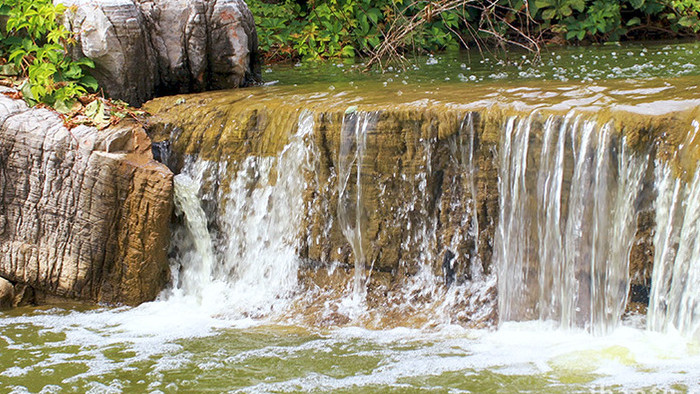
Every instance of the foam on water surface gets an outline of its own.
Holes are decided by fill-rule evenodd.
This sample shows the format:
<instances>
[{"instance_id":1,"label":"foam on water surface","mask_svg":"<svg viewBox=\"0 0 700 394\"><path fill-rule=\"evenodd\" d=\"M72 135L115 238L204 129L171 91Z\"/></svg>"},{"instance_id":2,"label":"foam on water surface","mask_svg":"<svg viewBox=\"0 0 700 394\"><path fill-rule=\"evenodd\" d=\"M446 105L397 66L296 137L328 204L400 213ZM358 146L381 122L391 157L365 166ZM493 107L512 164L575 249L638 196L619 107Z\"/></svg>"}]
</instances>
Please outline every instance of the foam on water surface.
<instances>
[{"instance_id":1,"label":"foam on water surface","mask_svg":"<svg viewBox=\"0 0 700 394\"><path fill-rule=\"evenodd\" d=\"M244 392L276 392L318 390L362 391L369 389L450 389L478 391L509 387L563 391L611 388L631 390L649 388L680 388L692 391L700 389L700 346L677 333L661 334L623 325L606 336L594 336L582 330L560 330L550 323L536 321L504 323L498 330L474 330L452 325L440 326L433 330L400 328L376 331L353 327L318 330L300 326L274 325L258 320L224 318L193 310L179 299L114 310L71 311L55 309L2 319L2 389L23 387L32 392L58 385L73 392L108 387L118 391L164 390L240 390Z\"/></svg>"}]
</instances>

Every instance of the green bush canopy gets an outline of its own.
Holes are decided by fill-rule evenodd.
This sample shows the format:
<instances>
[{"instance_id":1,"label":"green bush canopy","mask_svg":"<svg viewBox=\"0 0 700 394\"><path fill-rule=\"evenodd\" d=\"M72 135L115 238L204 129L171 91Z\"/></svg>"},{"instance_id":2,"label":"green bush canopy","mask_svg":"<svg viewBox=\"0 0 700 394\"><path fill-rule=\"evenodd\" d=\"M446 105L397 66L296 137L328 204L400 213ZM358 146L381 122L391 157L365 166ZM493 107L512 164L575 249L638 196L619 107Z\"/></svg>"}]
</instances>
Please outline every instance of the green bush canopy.
<instances>
[{"instance_id":1,"label":"green bush canopy","mask_svg":"<svg viewBox=\"0 0 700 394\"><path fill-rule=\"evenodd\" d=\"M370 57L370 64L408 52L431 52L452 48L511 44L535 50L546 44L575 44L640 39L664 39L696 36L700 30L700 0L497 0L487 1L465 0L437 0L423 1L401 0L247 0L255 18L262 51L267 60L312 59L363 56Z\"/></svg>"}]
</instances>

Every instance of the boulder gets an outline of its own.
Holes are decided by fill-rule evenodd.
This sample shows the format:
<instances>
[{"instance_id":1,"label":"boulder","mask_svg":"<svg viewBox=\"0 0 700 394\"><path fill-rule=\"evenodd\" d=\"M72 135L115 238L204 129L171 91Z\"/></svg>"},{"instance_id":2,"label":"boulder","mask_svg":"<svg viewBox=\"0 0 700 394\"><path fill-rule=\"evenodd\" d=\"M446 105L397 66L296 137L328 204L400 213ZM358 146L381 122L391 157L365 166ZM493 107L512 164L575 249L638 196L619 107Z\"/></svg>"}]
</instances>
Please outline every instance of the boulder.
<instances>
[{"instance_id":1,"label":"boulder","mask_svg":"<svg viewBox=\"0 0 700 394\"><path fill-rule=\"evenodd\" d=\"M6 309L12 307L13 302L14 298L14 288L11 282L1 277L0 278L0 309Z\"/></svg>"},{"instance_id":2,"label":"boulder","mask_svg":"<svg viewBox=\"0 0 700 394\"><path fill-rule=\"evenodd\" d=\"M66 14L65 23L78 39L72 53L74 57L90 56L96 63L94 75L108 96L126 101L133 105L139 105L156 95L193 92L246 86L260 80L260 68L256 32L253 17L244 1L240 0L54 0L72 8Z\"/></svg>"},{"instance_id":3,"label":"boulder","mask_svg":"<svg viewBox=\"0 0 700 394\"><path fill-rule=\"evenodd\" d=\"M169 240L168 224L172 210L172 173L163 165L152 160L150 141L140 125L126 123L100 131L92 127L78 126L69 131L55 113L45 109L30 109L21 101L11 99L0 93L0 275L17 284L26 284L39 293L63 298L110 303L136 304L154 299L168 281L167 249Z\"/></svg>"}]
</instances>

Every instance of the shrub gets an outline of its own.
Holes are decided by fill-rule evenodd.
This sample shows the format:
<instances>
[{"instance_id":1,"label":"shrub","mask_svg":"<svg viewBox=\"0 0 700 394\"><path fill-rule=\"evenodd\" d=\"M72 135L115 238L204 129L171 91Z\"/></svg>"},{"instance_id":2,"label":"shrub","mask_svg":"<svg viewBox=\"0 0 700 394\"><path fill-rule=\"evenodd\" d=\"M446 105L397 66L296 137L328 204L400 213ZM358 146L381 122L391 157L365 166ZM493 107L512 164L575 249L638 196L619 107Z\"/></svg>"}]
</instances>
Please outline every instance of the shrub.
<instances>
[{"instance_id":1,"label":"shrub","mask_svg":"<svg viewBox=\"0 0 700 394\"><path fill-rule=\"evenodd\" d=\"M333 58L338 57L369 56L371 63L412 50L430 52L458 46L481 46L490 40L518 45L537 50L539 46L548 42L569 43L615 41L622 39L651 38L671 38L696 35L700 30L700 0L418 0L247 0L255 17L262 50L268 60Z\"/></svg>"},{"instance_id":2,"label":"shrub","mask_svg":"<svg viewBox=\"0 0 700 394\"><path fill-rule=\"evenodd\" d=\"M0 63L3 67L3 74L13 74L20 78L26 78L21 86L24 99L31 105L38 103L46 104L61 112L69 112L78 97L85 95L90 91L96 91L98 87L95 79L88 74L88 70L95 67L91 59L85 58L74 60L68 56L68 46L74 44L74 38L60 22L60 17L67 9L61 4L54 6L50 0L5 0L0 9L0 17L5 17L5 27L0 26Z\"/></svg>"}]
</instances>

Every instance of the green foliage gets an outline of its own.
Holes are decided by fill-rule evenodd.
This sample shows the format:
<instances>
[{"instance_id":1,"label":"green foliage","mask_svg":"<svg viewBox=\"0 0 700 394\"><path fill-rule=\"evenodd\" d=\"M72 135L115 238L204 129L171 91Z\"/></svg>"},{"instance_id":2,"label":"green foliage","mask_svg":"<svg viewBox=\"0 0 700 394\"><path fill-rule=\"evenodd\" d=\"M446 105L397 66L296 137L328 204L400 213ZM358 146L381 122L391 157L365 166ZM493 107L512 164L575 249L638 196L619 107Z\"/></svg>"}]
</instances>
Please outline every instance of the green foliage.
<instances>
[{"instance_id":1,"label":"green foliage","mask_svg":"<svg viewBox=\"0 0 700 394\"><path fill-rule=\"evenodd\" d=\"M255 17L259 38L260 49L265 53L268 59L279 60L290 58L318 59L323 58L351 58L357 55L369 54L381 43L392 23L415 14L424 8L424 2L405 2L401 0L310 0L304 4L289 0L270 3L260 0L248 0L248 4ZM459 46L450 31L462 28L465 12L461 10L442 14L437 18L426 23L423 28L413 32L409 40L415 47L430 51Z\"/></svg>"},{"instance_id":2,"label":"green foliage","mask_svg":"<svg viewBox=\"0 0 700 394\"><path fill-rule=\"evenodd\" d=\"M61 112L68 112L75 102L77 98L97 89L97 81L86 72L95 66L89 58L74 60L69 57L67 47L73 43L73 37L60 22L59 17L68 10L61 4L54 6L50 0L5 0L0 9L0 16L7 18L4 29L0 28L0 63L7 67L11 66L20 77L27 77L21 88L25 100L30 104L42 103L53 107Z\"/></svg>"},{"instance_id":3,"label":"green foliage","mask_svg":"<svg viewBox=\"0 0 700 394\"><path fill-rule=\"evenodd\" d=\"M697 33L700 29L700 21L698 17L700 8L700 0L535 0L534 16L553 32L562 34L566 40L581 41L585 40L598 41L616 41L633 32L662 32L667 31L671 33L657 38L671 38L678 34L688 34Z\"/></svg>"},{"instance_id":4,"label":"green foliage","mask_svg":"<svg viewBox=\"0 0 700 394\"><path fill-rule=\"evenodd\" d=\"M255 17L262 51L269 60L335 58L374 54L385 40L398 40L391 45L404 49L430 52L472 44L495 38L529 46L549 42L599 42L638 38L672 38L683 35L692 35L700 31L700 0L441 0L247 0ZM394 34L398 28L405 28L409 33L402 35Z\"/></svg>"}]
</instances>

